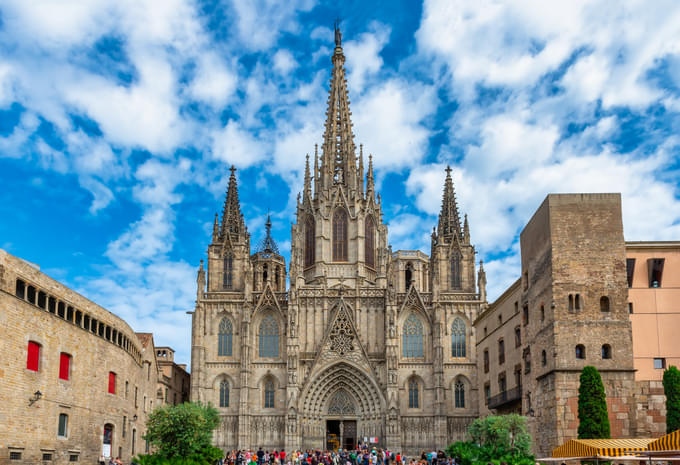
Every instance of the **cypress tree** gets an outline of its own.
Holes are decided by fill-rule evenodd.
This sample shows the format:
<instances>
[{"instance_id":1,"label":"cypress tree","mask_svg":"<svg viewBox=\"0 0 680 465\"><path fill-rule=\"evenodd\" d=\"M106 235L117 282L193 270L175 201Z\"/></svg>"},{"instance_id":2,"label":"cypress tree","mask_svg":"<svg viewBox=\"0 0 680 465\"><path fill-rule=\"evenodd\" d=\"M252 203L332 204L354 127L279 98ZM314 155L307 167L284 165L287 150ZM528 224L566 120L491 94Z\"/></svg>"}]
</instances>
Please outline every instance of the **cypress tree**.
<instances>
[{"instance_id":1,"label":"cypress tree","mask_svg":"<svg viewBox=\"0 0 680 465\"><path fill-rule=\"evenodd\" d=\"M671 366L666 370L664 371L663 382L664 391L666 398L666 432L670 433L676 430L680 429L680 371L676 366Z\"/></svg>"},{"instance_id":2,"label":"cypress tree","mask_svg":"<svg viewBox=\"0 0 680 465\"><path fill-rule=\"evenodd\" d=\"M579 439L595 439L610 438L611 433L606 401L606 396L603 383L600 375L597 369L592 366L585 366L582 371L580 378L578 405L578 415L579 419L578 436Z\"/></svg>"}]
</instances>

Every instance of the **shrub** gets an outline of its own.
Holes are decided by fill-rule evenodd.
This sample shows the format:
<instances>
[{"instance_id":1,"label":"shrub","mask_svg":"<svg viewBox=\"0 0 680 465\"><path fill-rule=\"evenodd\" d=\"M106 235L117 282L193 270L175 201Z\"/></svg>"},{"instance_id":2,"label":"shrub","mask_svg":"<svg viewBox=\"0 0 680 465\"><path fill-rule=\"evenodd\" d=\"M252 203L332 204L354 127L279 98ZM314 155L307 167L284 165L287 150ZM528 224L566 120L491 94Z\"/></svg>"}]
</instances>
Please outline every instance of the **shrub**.
<instances>
[{"instance_id":1,"label":"shrub","mask_svg":"<svg viewBox=\"0 0 680 465\"><path fill-rule=\"evenodd\" d=\"M606 401L606 395L601 377L597 369L592 366L585 366L581 372L580 381L578 403L578 416L579 420L578 433L578 439L595 439L610 438L611 433Z\"/></svg>"},{"instance_id":2,"label":"shrub","mask_svg":"<svg viewBox=\"0 0 680 465\"><path fill-rule=\"evenodd\" d=\"M664 392L666 397L666 432L670 433L676 430L680 429L680 371L676 366L671 366L665 371L664 370L663 381Z\"/></svg>"}]
</instances>

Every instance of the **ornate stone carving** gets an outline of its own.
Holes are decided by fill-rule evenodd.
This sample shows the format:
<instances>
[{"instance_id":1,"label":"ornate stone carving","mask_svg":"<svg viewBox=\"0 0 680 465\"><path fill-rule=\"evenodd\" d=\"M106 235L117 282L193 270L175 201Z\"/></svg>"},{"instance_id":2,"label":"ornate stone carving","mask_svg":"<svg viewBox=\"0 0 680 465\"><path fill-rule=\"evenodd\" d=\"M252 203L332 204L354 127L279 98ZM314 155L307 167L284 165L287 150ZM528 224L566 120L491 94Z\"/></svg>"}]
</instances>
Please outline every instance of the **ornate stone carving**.
<instances>
[{"instance_id":1,"label":"ornate stone carving","mask_svg":"<svg viewBox=\"0 0 680 465\"><path fill-rule=\"evenodd\" d=\"M354 349L354 336L348 316L346 312L343 312L337 316L329 337L331 342L330 347L332 351L336 352L341 356L353 351Z\"/></svg>"},{"instance_id":2,"label":"ornate stone carving","mask_svg":"<svg viewBox=\"0 0 680 465\"><path fill-rule=\"evenodd\" d=\"M356 408L354 402L345 390L343 389L336 391L329 403L328 412L329 415L356 415Z\"/></svg>"}]
</instances>

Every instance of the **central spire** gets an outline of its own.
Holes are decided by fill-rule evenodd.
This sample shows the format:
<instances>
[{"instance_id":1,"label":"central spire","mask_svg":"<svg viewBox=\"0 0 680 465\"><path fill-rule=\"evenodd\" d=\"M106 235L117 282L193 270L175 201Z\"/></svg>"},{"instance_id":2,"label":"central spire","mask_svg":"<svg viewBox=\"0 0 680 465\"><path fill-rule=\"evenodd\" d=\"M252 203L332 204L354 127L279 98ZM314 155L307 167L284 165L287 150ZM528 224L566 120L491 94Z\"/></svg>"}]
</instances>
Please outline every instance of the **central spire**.
<instances>
[{"instance_id":1,"label":"central spire","mask_svg":"<svg viewBox=\"0 0 680 465\"><path fill-rule=\"evenodd\" d=\"M322 177L321 181L323 188L328 188L334 184L340 184L355 189L357 184L356 175L356 150L353 138L351 116L344 65L345 59L342 48L342 35L336 23L335 30L335 49L332 58L333 67L328 100L327 118L325 125L324 139L322 147Z\"/></svg>"}]
</instances>

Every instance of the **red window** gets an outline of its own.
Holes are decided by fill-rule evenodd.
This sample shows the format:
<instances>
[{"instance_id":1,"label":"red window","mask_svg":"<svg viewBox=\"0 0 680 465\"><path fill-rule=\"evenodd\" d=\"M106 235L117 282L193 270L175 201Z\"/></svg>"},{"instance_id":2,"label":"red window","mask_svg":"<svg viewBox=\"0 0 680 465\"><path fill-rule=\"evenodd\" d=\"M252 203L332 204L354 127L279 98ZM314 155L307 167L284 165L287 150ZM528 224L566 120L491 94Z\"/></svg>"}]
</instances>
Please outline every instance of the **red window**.
<instances>
[{"instance_id":1,"label":"red window","mask_svg":"<svg viewBox=\"0 0 680 465\"><path fill-rule=\"evenodd\" d=\"M109 372L109 376L108 393L113 394L117 393L116 392L116 374L113 372Z\"/></svg>"},{"instance_id":2,"label":"red window","mask_svg":"<svg viewBox=\"0 0 680 465\"><path fill-rule=\"evenodd\" d=\"M27 357L27 369L34 371L39 371L40 346L38 343L31 341L28 342Z\"/></svg>"},{"instance_id":3,"label":"red window","mask_svg":"<svg viewBox=\"0 0 680 465\"><path fill-rule=\"evenodd\" d=\"M62 352L60 356L59 379L69 380L70 374L71 355Z\"/></svg>"}]
</instances>

